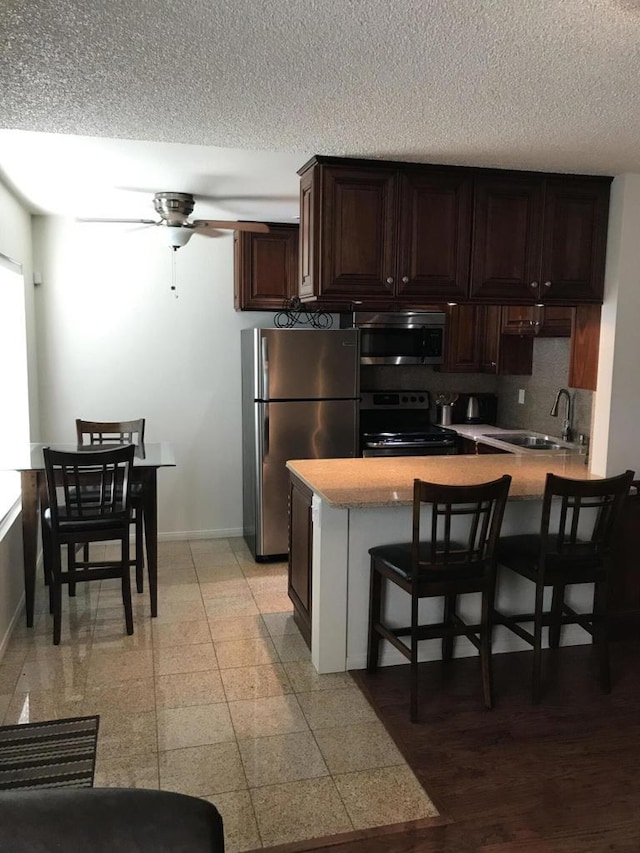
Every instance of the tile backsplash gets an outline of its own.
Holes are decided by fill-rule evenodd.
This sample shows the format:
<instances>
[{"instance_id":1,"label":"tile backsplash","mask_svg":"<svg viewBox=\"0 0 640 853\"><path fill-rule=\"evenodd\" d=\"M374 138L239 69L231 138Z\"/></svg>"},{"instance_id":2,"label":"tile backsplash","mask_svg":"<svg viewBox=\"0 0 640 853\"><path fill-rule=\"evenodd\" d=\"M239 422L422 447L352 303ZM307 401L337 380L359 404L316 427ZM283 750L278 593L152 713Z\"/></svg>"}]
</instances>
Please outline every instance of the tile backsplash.
<instances>
[{"instance_id":1,"label":"tile backsplash","mask_svg":"<svg viewBox=\"0 0 640 853\"><path fill-rule=\"evenodd\" d=\"M536 338L534 343L532 376L497 376L474 373L442 373L430 366L363 366L361 370L361 388L367 390L429 390L433 399L441 392L476 393L494 393L498 395L498 425L505 428L526 429L560 436L566 401L561 400L557 419L549 415L558 388L566 387L573 399L573 428L575 437L580 433L589 434L591 422L592 392L567 387L571 341L567 338ZM518 389L525 389L525 404L518 404ZM430 415L435 421L436 413L434 406Z\"/></svg>"},{"instance_id":2,"label":"tile backsplash","mask_svg":"<svg viewBox=\"0 0 640 853\"><path fill-rule=\"evenodd\" d=\"M559 388L566 387L573 400L573 431L576 438L579 433L590 434L591 412L593 392L568 388L568 378L570 351L570 340L566 338L538 338L534 340L533 365L532 376L507 376L499 378L497 392L499 396L498 425L509 428L526 429L560 436L566 403L564 399L560 401L557 418L549 414ZM518 404L518 389L523 389L525 393L525 404Z\"/></svg>"}]
</instances>

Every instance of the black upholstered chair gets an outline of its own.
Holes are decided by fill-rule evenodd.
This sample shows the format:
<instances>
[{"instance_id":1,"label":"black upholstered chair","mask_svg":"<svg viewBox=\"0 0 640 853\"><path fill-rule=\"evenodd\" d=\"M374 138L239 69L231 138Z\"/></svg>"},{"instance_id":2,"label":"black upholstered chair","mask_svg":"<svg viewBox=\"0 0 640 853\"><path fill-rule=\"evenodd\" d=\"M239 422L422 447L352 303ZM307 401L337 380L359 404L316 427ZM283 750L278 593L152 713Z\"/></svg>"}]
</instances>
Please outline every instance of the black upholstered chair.
<instances>
[{"instance_id":1,"label":"black upholstered chair","mask_svg":"<svg viewBox=\"0 0 640 853\"><path fill-rule=\"evenodd\" d=\"M559 648L562 626L568 624L578 624L591 635L599 657L601 687L607 693L610 689L610 680L607 629L607 604L616 532L633 477L632 470L621 475L598 480L575 480L547 474L542 510L540 533L505 536L500 541L497 554L498 562L535 584L534 612L514 614L494 612L494 623L504 625L533 647L532 702L538 702L541 696L542 646L543 627L548 627L549 648ZM565 601L566 586L585 583L594 584L593 606L589 613L576 613ZM550 610L544 608L544 591L549 587L553 589ZM533 623L533 633L522 627L522 623Z\"/></svg>"},{"instance_id":2,"label":"black upholstered chair","mask_svg":"<svg viewBox=\"0 0 640 853\"><path fill-rule=\"evenodd\" d=\"M47 447L43 450L49 507L44 513L43 529L50 561L50 575L49 592L54 624L53 644L59 644L61 632L61 584L110 578L121 578L127 634L133 634L133 623L130 584L129 540L131 472L135 447L129 444L121 447L72 452L57 451ZM66 571L62 570L62 549L64 545L73 553L77 544L111 541L120 541L120 559L76 562L75 554Z\"/></svg>"},{"instance_id":3,"label":"black upholstered chair","mask_svg":"<svg viewBox=\"0 0 640 853\"><path fill-rule=\"evenodd\" d=\"M493 705L491 659L491 623L496 575L495 550L503 518L511 477L506 475L497 480L473 486L456 486L435 484L414 480L413 517L413 536L410 542L378 546L371 549L371 577L367 671L377 670L380 641L386 639L410 661L410 717L416 722L418 714L418 643L427 639L442 638L442 657L448 662L453 656L455 636L465 635L480 651L484 700L487 708ZM410 595L410 624L404 627L392 627L384 621L384 581L391 582ZM482 593L481 620L479 624L466 624L457 613L457 596L468 593ZM419 624L419 601L428 597L443 597L443 622Z\"/></svg>"},{"instance_id":4,"label":"black upholstered chair","mask_svg":"<svg viewBox=\"0 0 640 853\"><path fill-rule=\"evenodd\" d=\"M0 791L0 850L16 853L114 853L224 853L223 821L215 806L205 800L181 794L155 790L104 788L80 788L25 791Z\"/></svg>"},{"instance_id":5,"label":"black upholstered chair","mask_svg":"<svg viewBox=\"0 0 640 853\"><path fill-rule=\"evenodd\" d=\"M76 419L76 427L77 441L79 445L112 445L126 443L131 443L139 446L144 444L145 418L115 422L104 422ZM144 586L144 538L142 496L142 487L140 483L133 483L131 494L132 523L135 527L135 555L134 560L136 572L136 588L138 593L142 593ZM84 548L84 559L88 561L88 546ZM70 594L75 594L73 589L70 585Z\"/></svg>"}]
</instances>

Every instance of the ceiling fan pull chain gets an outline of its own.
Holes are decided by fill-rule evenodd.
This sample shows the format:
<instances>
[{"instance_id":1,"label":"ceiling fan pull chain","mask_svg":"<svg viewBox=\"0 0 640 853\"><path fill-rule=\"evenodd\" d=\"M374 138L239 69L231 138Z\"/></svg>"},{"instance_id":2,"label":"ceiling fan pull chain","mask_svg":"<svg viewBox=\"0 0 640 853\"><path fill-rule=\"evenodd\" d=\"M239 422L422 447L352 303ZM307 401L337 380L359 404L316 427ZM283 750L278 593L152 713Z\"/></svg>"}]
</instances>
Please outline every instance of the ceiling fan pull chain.
<instances>
[{"instance_id":1,"label":"ceiling fan pull chain","mask_svg":"<svg viewBox=\"0 0 640 853\"><path fill-rule=\"evenodd\" d=\"M176 247L171 247L171 284L170 288L174 295L177 300L179 297L177 292L176 283Z\"/></svg>"}]
</instances>

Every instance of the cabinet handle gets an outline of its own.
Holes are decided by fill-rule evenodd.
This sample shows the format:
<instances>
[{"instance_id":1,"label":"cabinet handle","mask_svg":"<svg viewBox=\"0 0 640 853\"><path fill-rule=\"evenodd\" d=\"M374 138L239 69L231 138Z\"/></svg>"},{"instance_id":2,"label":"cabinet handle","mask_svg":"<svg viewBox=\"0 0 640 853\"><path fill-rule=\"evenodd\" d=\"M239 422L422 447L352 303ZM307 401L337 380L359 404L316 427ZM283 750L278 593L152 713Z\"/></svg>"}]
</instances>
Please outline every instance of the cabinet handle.
<instances>
[{"instance_id":1,"label":"cabinet handle","mask_svg":"<svg viewBox=\"0 0 640 853\"><path fill-rule=\"evenodd\" d=\"M545 288L549 288L552 286L552 282L551 281L547 281L543 283Z\"/></svg>"},{"instance_id":2,"label":"cabinet handle","mask_svg":"<svg viewBox=\"0 0 640 853\"><path fill-rule=\"evenodd\" d=\"M393 277L389 276L388 278L387 276L386 283L389 284L393 284L394 280Z\"/></svg>"},{"instance_id":3,"label":"cabinet handle","mask_svg":"<svg viewBox=\"0 0 640 853\"><path fill-rule=\"evenodd\" d=\"M530 287L533 289L537 289L539 287L539 283L536 281L534 281L530 283Z\"/></svg>"},{"instance_id":4,"label":"cabinet handle","mask_svg":"<svg viewBox=\"0 0 640 853\"><path fill-rule=\"evenodd\" d=\"M410 280L408 276L403 276L402 279L402 283L406 284L409 283L409 279Z\"/></svg>"}]
</instances>

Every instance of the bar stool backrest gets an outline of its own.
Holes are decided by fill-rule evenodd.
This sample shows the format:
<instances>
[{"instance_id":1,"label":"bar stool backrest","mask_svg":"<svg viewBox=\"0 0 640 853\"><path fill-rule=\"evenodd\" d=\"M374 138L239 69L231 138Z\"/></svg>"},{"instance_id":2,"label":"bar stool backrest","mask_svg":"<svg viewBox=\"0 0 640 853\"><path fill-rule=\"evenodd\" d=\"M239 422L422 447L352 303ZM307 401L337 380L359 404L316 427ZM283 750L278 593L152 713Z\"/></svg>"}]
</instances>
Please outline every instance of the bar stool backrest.
<instances>
[{"instance_id":1,"label":"bar stool backrest","mask_svg":"<svg viewBox=\"0 0 640 853\"><path fill-rule=\"evenodd\" d=\"M79 445L88 444L117 444L125 442L140 445L144 444L145 418L118 422L101 422L76 419L77 441Z\"/></svg>"},{"instance_id":2,"label":"bar stool backrest","mask_svg":"<svg viewBox=\"0 0 640 853\"><path fill-rule=\"evenodd\" d=\"M604 479L583 481L565 478L549 473L546 478L541 527L539 569L544 570L545 565L557 569L564 567L568 569L586 561L600 562L610 556L615 542L615 536L634 475L634 471L628 470L623 474ZM551 518L554 505L558 507L557 525Z\"/></svg>"},{"instance_id":3,"label":"bar stool backrest","mask_svg":"<svg viewBox=\"0 0 640 853\"><path fill-rule=\"evenodd\" d=\"M478 485L454 486L430 483L418 479L414 480L412 557L413 580L434 570L439 572L448 567L455 570L463 569L488 568L493 560L506 504L511 478L508 474L494 481ZM424 536L421 521L421 510L426 503L431 507L430 531L428 538Z\"/></svg>"},{"instance_id":4,"label":"bar stool backrest","mask_svg":"<svg viewBox=\"0 0 640 853\"><path fill-rule=\"evenodd\" d=\"M89 525L106 521L113 523L120 521L128 526L130 515L130 479L135 449L133 443L124 446L93 451L66 452L44 447L43 451L52 525L53 530L85 523Z\"/></svg>"}]
</instances>

